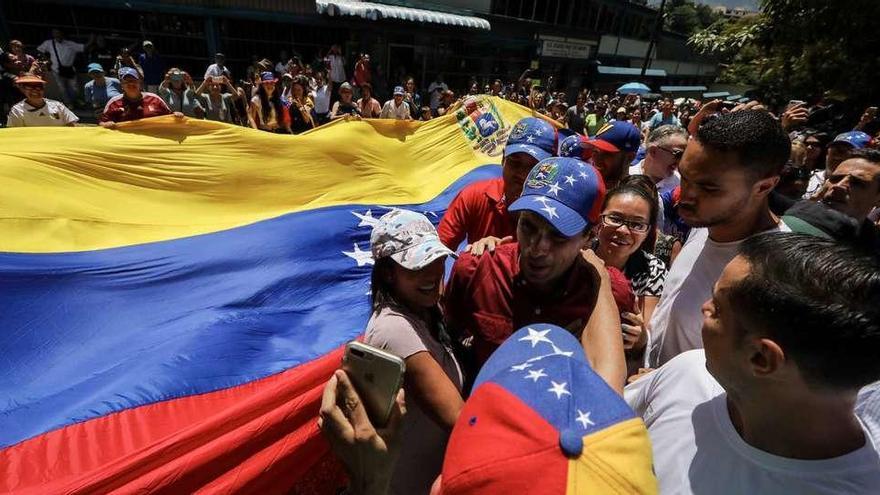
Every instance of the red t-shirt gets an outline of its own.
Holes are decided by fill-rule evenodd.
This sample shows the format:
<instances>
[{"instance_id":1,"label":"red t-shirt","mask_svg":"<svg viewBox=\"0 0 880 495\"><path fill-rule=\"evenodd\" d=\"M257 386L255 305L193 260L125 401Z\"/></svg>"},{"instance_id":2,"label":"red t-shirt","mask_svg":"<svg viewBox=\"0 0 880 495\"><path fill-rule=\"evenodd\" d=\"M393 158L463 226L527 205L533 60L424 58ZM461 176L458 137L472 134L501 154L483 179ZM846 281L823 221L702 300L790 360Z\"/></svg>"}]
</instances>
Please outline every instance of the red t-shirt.
<instances>
[{"instance_id":1,"label":"red t-shirt","mask_svg":"<svg viewBox=\"0 0 880 495\"><path fill-rule=\"evenodd\" d=\"M128 99L123 95L118 95L112 98L108 101L100 118L100 122L121 122L137 120L145 118L171 114L172 112L164 101L158 95L144 91L140 100L133 101Z\"/></svg>"},{"instance_id":2,"label":"red t-shirt","mask_svg":"<svg viewBox=\"0 0 880 495\"><path fill-rule=\"evenodd\" d=\"M520 272L518 243L511 243L498 246L493 253L485 253L479 257L463 253L455 264L444 294L444 308L449 329L457 336L472 335L474 353L480 367L501 343L515 331L529 324L544 323L555 324L579 335L589 319L597 300L599 281L593 269L583 261L578 260L557 293L547 293L530 288ZM608 267L614 297L620 311L634 312L636 302L628 279L616 268Z\"/></svg>"},{"instance_id":3,"label":"red t-shirt","mask_svg":"<svg viewBox=\"0 0 880 495\"><path fill-rule=\"evenodd\" d=\"M503 199L504 193L503 179L499 177L478 182L469 185L459 192L455 199L451 202L438 227L438 232L441 242L454 251L466 238L471 243L489 236L501 238L516 235L516 224L514 215L508 212L507 207Z\"/></svg>"}]
</instances>

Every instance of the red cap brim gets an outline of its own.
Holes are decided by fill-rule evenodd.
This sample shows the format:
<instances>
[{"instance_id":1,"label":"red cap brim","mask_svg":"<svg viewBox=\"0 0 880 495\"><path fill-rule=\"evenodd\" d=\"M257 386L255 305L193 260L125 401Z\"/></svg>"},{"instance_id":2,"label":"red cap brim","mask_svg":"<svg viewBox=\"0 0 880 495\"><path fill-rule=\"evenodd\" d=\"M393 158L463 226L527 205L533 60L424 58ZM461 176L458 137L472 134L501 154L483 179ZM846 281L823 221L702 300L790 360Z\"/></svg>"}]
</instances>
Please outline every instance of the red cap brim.
<instances>
[{"instance_id":1,"label":"red cap brim","mask_svg":"<svg viewBox=\"0 0 880 495\"><path fill-rule=\"evenodd\" d=\"M606 152L616 153L620 151L616 146L609 142L601 139L594 139L596 138L587 140L587 144Z\"/></svg>"}]
</instances>

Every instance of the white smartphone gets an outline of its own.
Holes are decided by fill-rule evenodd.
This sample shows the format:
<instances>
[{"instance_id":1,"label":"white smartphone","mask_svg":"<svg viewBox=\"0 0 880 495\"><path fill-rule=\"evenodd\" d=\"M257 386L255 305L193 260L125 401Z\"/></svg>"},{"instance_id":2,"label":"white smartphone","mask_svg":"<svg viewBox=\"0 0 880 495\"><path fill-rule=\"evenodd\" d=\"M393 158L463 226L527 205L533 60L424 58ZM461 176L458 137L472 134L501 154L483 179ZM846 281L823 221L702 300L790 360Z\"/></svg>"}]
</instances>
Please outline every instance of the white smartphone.
<instances>
[{"instance_id":1,"label":"white smartphone","mask_svg":"<svg viewBox=\"0 0 880 495\"><path fill-rule=\"evenodd\" d=\"M370 419L375 427L384 427L387 423L398 392L402 384L405 371L405 363L401 358L382 350L354 340L346 345L341 368L347 373L363 403Z\"/></svg>"}]
</instances>

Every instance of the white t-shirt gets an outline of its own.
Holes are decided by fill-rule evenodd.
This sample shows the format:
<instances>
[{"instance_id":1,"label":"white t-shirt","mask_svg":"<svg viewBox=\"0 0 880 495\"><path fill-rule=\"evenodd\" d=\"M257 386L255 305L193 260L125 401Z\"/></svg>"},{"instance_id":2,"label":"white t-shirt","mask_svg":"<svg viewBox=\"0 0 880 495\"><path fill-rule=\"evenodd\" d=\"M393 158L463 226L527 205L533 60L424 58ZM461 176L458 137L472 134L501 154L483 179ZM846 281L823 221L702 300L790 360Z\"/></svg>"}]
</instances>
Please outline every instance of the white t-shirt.
<instances>
[{"instance_id":1,"label":"white t-shirt","mask_svg":"<svg viewBox=\"0 0 880 495\"><path fill-rule=\"evenodd\" d=\"M312 93L314 104L314 109L317 114L325 114L329 112L330 108L331 91L329 84L325 84L322 86L318 86Z\"/></svg>"},{"instance_id":2,"label":"white t-shirt","mask_svg":"<svg viewBox=\"0 0 880 495\"><path fill-rule=\"evenodd\" d=\"M820 169L822 170L815 171L811 174L806 191L803 196L803 199L810 199L815 193L825 182L825 169Z\"/></svg>"},{"instance_id":3,"label":"white t-shirt","mask_svg":"<svg viewBox=\"0 0 880 495\"><path fill-rule=\"evenodd\" d=\"M217 77L225 75L231 80L231 72L228 68L224 66L222 67L215 63L214 64L209 65L205 72L204 79L208 80L207 79L211 77Z\"/></svg>"},{"instance_id":4,"label":"white t-shirt","mask_svg":"<svg viewBox=\"0 0 880 495\"><path fill-rule=\"evenodd\" d=\"M14 105L11 109L8 115L8 127L27 127L50 126L65 126L71 123L78 122L79 118L62 103L54 100L44 99L45 104L40 108L33 107L24 100Z\"/></svg>"},{"instance_id":5,"label":"white t-shirt","mask_svg":"<svg viewBox=\"0 0 880 495\"><path fill-rule=\"evenodd\" d=\"M383 107L380 114L380 118L392 118L400 120L406 120L410 118L409 106L403 100L399 106L395 105L395 101L393 99L386 102Z\"/></svg>"},{"instance_id":6,"label":"white t-shirt","mask_svg":"<svg viewBox=\"0 0 880 495\"><path fill-rule=\"evenodd\" d=\"M55 41L53 46L53 39L49 39L40 44L36 49L40 52L49 54L52 65L52 71L57 74L61 65L66 66L73 66L77 54L84 51L84 45L69 40ZM57 49L57 58L55 52Z\"/></svg>"},{"instance_id":7,"label":"white t-shirt","mask_svg":"<svg viewBox=\"0 0 880 495\"><path fill-rule=\"evenodd\" d=\"M330 66L330 77L333 82L337 84L346 81L346 75L344 65L344 58L340 55L327 55Z\"/></svg>"},{"instance_id":8,"label":"white t-shirt","mask_svg":"<svg viewBox=\"0 0 880 495\"><path fill-rule=\"evenodd\" d=\"M709 239L708 228L694 228L671 266L665 282L665 287L649 324L649 353L647 357L647 365L656 368L682 352L703 347L701 332L703 318L701 307L711 297L714 285L724 268L735 256L742 241L719 243ZM791 231L781 220L779 225L770 231Z\"/></svg>"},{"instance_id":9,"label":"white t-shirt","mask_svg":"<svg viewBox=\"0 0 880 495\"><path fill-rule=\"evenodd\" d=\"M439 105L440 100L442 91L448 90L448 87L445 82L438 82L434 81L429 85L428 90L430 101L430 108L435 111Z\"/></svg>"},{"instance_id":10,"label":"white t-shirt","mask_svg":"<svg viewBox=\"0 0 880 495\"><path fill-rule=\"evenodd\" d=\"M866 442L862 448L835 458L823 460L802 460L780 457L755 448L744 441L732 424L727 407L727 396L723 389L706 370L704 350L695 350L681 354L659 369L627 386L624 391L624 399L644 420L650 436L653 450L654 468L662 494L715 494L876 494L880 485L880 457L877 450L880 438L863 424Z\"/></svg>"}]
</instances>

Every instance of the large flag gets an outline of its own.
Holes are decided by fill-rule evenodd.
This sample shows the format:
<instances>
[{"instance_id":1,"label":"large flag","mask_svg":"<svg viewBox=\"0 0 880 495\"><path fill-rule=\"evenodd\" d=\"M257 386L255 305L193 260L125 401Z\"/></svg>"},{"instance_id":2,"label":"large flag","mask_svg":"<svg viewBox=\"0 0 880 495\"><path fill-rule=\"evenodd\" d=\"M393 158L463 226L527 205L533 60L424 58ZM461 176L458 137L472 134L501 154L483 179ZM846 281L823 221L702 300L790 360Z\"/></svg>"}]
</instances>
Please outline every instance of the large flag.
<instances>
[{"instance_id":1,"label":"large flag","mask_svg":"<svg viewBox=\"0 0 880 495\"><path fill-rule=\"evenodd\" d=\"M99 128L29 128L0 130L0 493L285 493L317 483L326 490L330 485L320 474L328 464L328 450L315 425L322 386L340 362L342 344L361 335L369 314L369 231L375 219L395 205L423 212L437 222L458 191L472 181L499 176L502 150L511 126L530 111L499 99L479 96L444 117L423 123L383 120L338 122L300 136L281 136L208 121L177 122L170 116L123 124L116 131Z\"/></svg>"}]
</instances>

